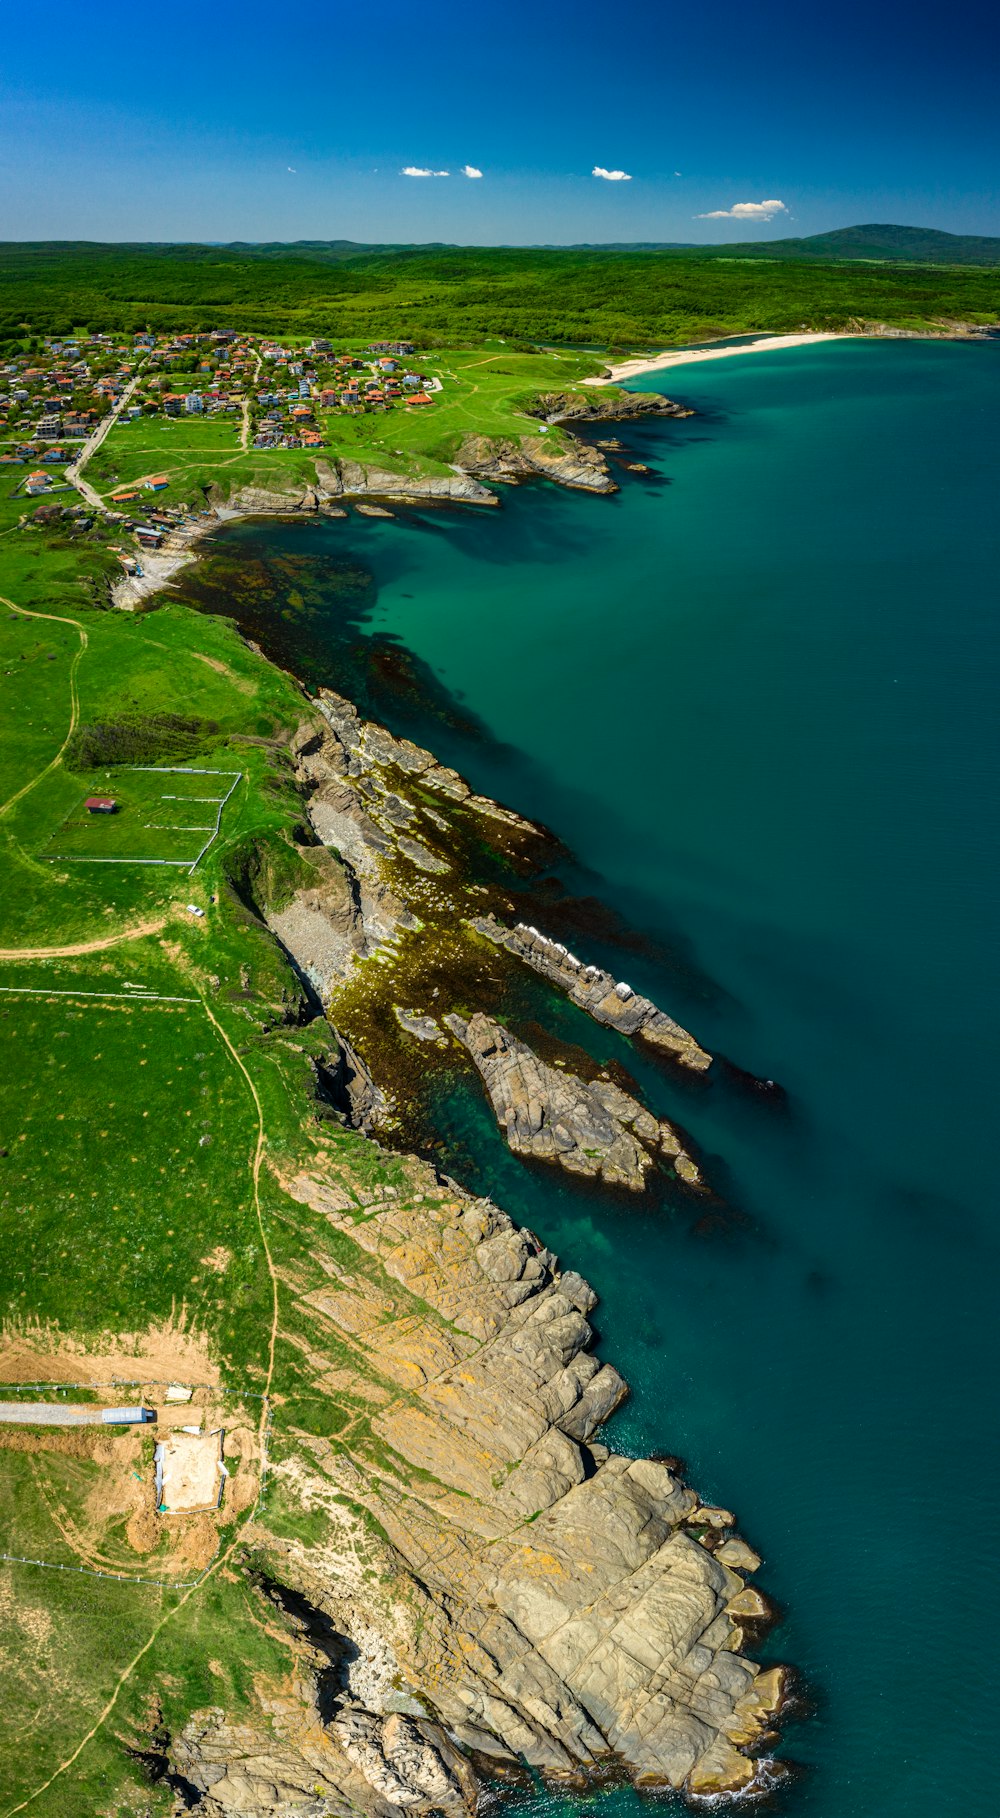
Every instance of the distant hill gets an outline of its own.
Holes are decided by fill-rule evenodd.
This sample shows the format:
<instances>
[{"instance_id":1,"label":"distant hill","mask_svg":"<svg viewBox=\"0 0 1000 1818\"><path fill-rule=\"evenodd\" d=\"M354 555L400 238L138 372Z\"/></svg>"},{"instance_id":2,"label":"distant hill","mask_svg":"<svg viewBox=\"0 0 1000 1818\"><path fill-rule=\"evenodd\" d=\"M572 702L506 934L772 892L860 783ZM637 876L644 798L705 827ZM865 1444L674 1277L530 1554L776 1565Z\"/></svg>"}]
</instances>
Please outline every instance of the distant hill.
<instances>
[{"instance_id":1,"label":"distant hill","mask_svg":"<svg viewBox=\"0 0 1000 1818\"><path fill-rule=\"evenodd\" d=\"M655 242L544 243L529 245L469 246L444 242L356 242L344 239L305 239L292 242L94 242L80 241L0 242L0 258L12 259L15 266L31 260L38 269L73 258L124 261L137 257L154 262L203 263L214 255L229 258L241 256L272 263L293 260L357 266L368 262L423 261L431 258L460 256L465 263L507 255L524 260L534 254L579 255L600 260L627 254L658 254L696 260L739 259L832 264L859 261L1000 268L1000 237L957 235L938 230L892 224L862 224L807 237L727 243Z\"/></svg>"},{"instance_id":2,"label":"distant hill","mask_svg":"<svg viewBox=\"0 0 1000 1818\"><path fill-rule=\"evenodd\" d=\"M937 230L891 224L865 224L806 237L719 246L703 249L714 256L823 261L866 260L947 265L975 265L1000 267L1000 238L954 234Z\"/></svg>"}]
</instances>

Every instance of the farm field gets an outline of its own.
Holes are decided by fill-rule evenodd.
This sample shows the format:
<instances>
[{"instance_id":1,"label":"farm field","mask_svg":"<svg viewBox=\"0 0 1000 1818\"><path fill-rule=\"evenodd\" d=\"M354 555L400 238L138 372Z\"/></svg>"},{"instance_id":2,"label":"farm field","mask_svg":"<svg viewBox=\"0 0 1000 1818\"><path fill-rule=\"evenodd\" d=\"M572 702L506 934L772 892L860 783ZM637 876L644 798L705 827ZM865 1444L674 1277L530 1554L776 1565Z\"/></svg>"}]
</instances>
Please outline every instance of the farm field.
<instances>
[{"instance_id":1,"label":"farm field","mask_svg":"<svg viewBox=\"0 0 1000 1818\"><path fill-rule=\"evenodd\" d=\"M220 831L225 804L242 778L239 771L198 768L135 769L125 766L90 776L70 814L55 831L42 856L75 862L159 864L194 867ZM106 795L116 803L114 813L89 813L84 804L88 794Z\"/></svg>"},{"instance_id":2,"label":"farm field","mask_svg":"<svg viewBox=\"0 0 1000 1818\"><path fill-rule=\"evenodd\" d=\"M32 773L53 760L66 735L70 705L70 669L80 649L79 634L73 626L51 620L30 619L9 611L0 602L0 807L6 804Z\"/></svg>"},{"instance_id":3,"label":"farm field","mask_svg":"<svg viewBox=\"0 0 1000 1818\"><path fill-rule=\"evenodd\" d=\"M170 909L180 873L163 865L56 865L40 856L51 851L58 828L77 817L84 796L118 791L118 768L74 772L65 763L49 768L71 726L70 665L75 662L79 726L138 725L163 712L185 715L215 728L189 762L246 775L249 785L237 789L227 805L221 835L223 847L244 837L249 825L279 821L283 812L277 796L264 797L259 786L269 767L267 749L253 740L268 739L301 712L299 697L288 679L259 662L225 622L169 605L148 616L114 617L69 604L89 640L81 655L80 632L73 626L0 613L0 649L9 651L0 685L11 690L12 710L0 722L0 776L4 778L3 800L21 794L0 817L0 946L60 944L106 934L123 920ZM7 584L18 601L44 599L45 562L38 561L38 541L1 544L21 561L35 554L32 573L13 573ZM128 815L102 818L101 838L120 842L134 823ZM67 611L56 589L52 611ZM190 860L191 848L186 844L173 855ZM84 826L81 835L97 837L98 829ZM160 846L149 856L171 856ZM21 663L21 650L36 653Z\"/></svg>"}]
</instances>

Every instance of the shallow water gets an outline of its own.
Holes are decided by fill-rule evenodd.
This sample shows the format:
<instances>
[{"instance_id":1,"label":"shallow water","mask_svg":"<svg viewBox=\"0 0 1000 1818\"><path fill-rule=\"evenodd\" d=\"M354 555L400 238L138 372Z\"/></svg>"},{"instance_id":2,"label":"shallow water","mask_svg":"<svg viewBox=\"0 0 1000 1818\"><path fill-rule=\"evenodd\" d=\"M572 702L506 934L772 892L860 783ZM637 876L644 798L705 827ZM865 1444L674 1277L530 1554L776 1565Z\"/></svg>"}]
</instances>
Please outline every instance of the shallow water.
<instances>
[{"instance_id":1,"label":"shallow water","mask_svg":"<svg viewBox=\"0 0 1000 1818\"><path fill-rule=\"evenodd\" d=\"M1000 410L1000 347L844 342L736 358L646 379L699 409L688 422L621 428L630 450L657 470L606 501L538 487L505 494L503 511L298 526L236 525L216 545L254 581L240 615L298 673L331 682L462 769L478 787L549 823L580 859L569 884L614 906L647 941L624 954L596 936L573 939L584 958L609 958L719 1053L788 1089L783 1109L719 1082L699 1091L637 1066L654 1108L677 1115L708 1155L733 1214L702 1229L680 1210L641 1211L521 1166L506 1152L475 1087L449 1090L436 1109L457 1172L490 1190L595 1283L601 1344L635 1392L606 1435L622 1447L680 1452L702 1494L737 1509L743 1534L766 1555L759 1582L786 1612L766 1651L799 1667L814 1714L788 1731L783 1753L802 1769L774 1801L791 1818L935 1818L995 1812L991 1745L997 1710L995 1360L998 1234L993 1158L1000 970L995 937L999 528L995 458ZM211 561L191 597L222 604L224 565ZM635 1808L631 1792L601 1802Z\"/></svg>"}]
</instances>

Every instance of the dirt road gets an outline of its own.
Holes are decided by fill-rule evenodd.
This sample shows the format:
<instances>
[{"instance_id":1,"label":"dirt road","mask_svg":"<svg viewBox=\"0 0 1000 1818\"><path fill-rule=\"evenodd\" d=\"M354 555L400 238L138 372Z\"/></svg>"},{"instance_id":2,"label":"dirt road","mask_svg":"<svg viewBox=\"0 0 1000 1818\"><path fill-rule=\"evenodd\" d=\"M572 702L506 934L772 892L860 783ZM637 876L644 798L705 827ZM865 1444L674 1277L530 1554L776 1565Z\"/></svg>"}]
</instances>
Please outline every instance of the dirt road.
<instances>
[{"instance_id":1,"label":"dirt road","mask_svg":"<svg viewBox=\"0 0 1000 1818\"><path fill-rule=\"evenodd\" d=\"M103 500L97 492L82 476L82 471L101 445L132 396L139 382L140 374L136 373L125 389L118 403L103 420L85 443L76 462L67 467L66 476L92 507L103 512L106 508Z\"/></svg>"}]
</instances>

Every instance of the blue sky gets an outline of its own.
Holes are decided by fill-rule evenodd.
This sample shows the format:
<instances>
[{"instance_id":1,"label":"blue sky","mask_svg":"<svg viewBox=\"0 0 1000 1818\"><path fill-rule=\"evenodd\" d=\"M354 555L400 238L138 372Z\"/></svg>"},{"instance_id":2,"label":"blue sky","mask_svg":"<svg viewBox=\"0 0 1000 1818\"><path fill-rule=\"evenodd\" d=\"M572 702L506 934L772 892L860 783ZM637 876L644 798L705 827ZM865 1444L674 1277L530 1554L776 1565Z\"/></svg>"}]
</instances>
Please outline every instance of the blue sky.
<instances>
[{"instance_id":1,"label":"blue sky","mask_svg":"<svg viewBox=\"0 0 1000 1818\"><path fill-rule=\"evenodd\" d=\"M0 238L445 240L466 243L763 239L868 221L905 222L967 232L1000 233L997 25L978 0L945 16L939 7L845 0L839 6L717 0L710 6L626 0L616 8L586 0L508 0L501 6L440 0L347 7L339 0L301 0L286 9L252 0L149 9L106 0L91 8L51 0L43 9L7 9L0 48Z\"/></svg>"}]
</instances>

